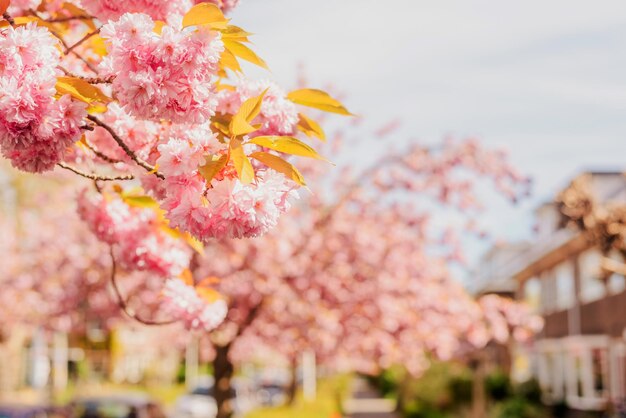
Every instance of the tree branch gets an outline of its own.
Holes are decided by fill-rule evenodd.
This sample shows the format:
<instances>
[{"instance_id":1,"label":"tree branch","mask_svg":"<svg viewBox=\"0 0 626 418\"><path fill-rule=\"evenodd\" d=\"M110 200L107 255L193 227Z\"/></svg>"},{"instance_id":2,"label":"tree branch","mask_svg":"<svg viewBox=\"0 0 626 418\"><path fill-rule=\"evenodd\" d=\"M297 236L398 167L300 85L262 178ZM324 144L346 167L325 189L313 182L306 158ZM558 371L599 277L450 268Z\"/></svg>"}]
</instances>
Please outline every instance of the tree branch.
<instances>
[{"instance_id":1,"label":"tree branch","mask_svg":"<svg viewBox=\"0 0 626 418\"><path fill-rule=\"evenodd\" d=\"M75 48L79 46L93 36L99 34L100 30L100 28L88 33L75 43L65 49L65 53L66 55L73 51Z\"/></svg>"},{"instance_id":2,"label":"tree branch","mask_svg":"<svg viewBox=\"0 0 626 418\"><path fill-rule=\"evenodd\" d=\"M157 171L155 167L143 160L139 158L117 134L113 130L110 126L103 122L99 119L92 115L89 115L86 117L97 125L105 129L112 136L115 141L125 152L133 161L143 168L150 172L154 174L161 179L165 178L162 174Z\"/></svg>"},{"instance_id":3,"label":"tree branch","mask_svg":"<svg viewBox=\"0 0 626 418\"><path fill-rule=\"evenodd\" d=\"M106 176L105 176L84 172L76 168L61 162L57 163L57 165L62 168L72 172L83 177L93 180L108 181L122 181L135 179L133 175Z\"/></svg>"},{"instance_id":4,"label":"tree branch","mask_svg":"<svg viewBox=\"0 0 626 418\"><path fill-rule=\"evenodd\" d=\"M145 325L154 326L158 326L169 325L177 322L177 320L158 321L150 320L145 319L140 317L131 311L128 306L125 299L122 295L116 280L116 264L114 256L112 246L110 249L111 263L112 261L111 270L111 283L116 296L118 300L118 305L127 316L136 321Z\"/></svg>"},{"instance_id":5,"label":"tree branch","mask_svg":"<svg viewBox=\"0 0 626 418\"><path fill-rule=\"evenodd\" d=\"M86 20L93 19L93 16L87 15L80 15L76 16L71 16L55 18L47 19L44 21L51 23L62 23L74 20Z\"/></svg>"},{"instance_id":6,"label":"tree branch","mask_svg":"<svg viewBox=\"0 0 626 418\"><path fill-rule=\"evenodd\" d=\"M7 12L4 12L2 16L5 20L7 20L12 27L16 26L15 25L15 22L11 15Z\"/></svg>"}]
</instances>

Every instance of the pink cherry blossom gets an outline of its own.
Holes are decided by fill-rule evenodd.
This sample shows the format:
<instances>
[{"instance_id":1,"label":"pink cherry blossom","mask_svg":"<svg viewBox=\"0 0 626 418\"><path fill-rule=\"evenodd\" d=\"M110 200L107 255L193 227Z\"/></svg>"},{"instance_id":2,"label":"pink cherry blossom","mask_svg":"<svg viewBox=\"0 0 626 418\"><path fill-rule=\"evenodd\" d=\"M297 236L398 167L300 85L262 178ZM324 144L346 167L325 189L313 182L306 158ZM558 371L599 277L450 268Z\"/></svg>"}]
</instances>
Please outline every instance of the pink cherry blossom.
<instances>
[{"instance_id":1,"label":"pink cherry blossom","mask_svg":"<svg viewBox=\"0 0 626 418\"><path fill-rule=\"evenodd\" d=\"M36 172L51 170L55 164L63 159L68 148L80 138L82 120L86 114L84 103L75 102L68 96L63 96L58 100L54 100L56 77L54 67L61 60L56 41L46 29L31 24L17 28L7 27L0 32L0 149L3 155L10 160L14 166L25 171Z\"/></svg>"},{"instance_id":2,"label":"pink cherry blossom","mask_svg":"<svg viewBox=\"0 0 626 418\"><path fill-rule=\"evenodd\" d=\"M167 280L163 292L164 301L163 306L163 310L172 316L181 320L190 329L210 331L220 325L226 316L228 308L226 302L220 298L214 301L210 302L200 296L195 288L183 282L182 280L176 278Z\"/></svg>"},{"instance_id":3,"label":"pink cherry blossom","mask_svg":"<svg viewBox=\"0 0 626 418\"><path fill-rule=\"evenodd\" d=\"M126 13L118 20L102 26L101 34L107 41L108 54L103 60L101 65L103 76L115 76L113 90L121 105L130 113L138 118L152 120L168 119L173 122L188 123L202 123L212 116L217 105L217 99L214 86L220 55L224 49L220 34L202 26L194 31L186 31L165 25L159 35L153 31L154 23L150 16L140 13Z\"/></svg>"},{"instance_id":4,"label":"pink cherry blossom","mask_svg":"<svg viewBox=\"0 0 626 418\"><path fill-rule=\"evenodd\" d=\"M234 90L223 90L219 92L219 102L217 110L220 113L231 114L236 112L244 101L252 97L258 96L265 91L259 115L255 119L252 123L259 123L262 125L260 129L254 133L254 136L261 135L293 135L299 119L297 109L294 103L290 101L286 98L286 93L276 84L268 80L253 81L248 79L240 78L237 83Z\"/></svg>"}]
</instances>

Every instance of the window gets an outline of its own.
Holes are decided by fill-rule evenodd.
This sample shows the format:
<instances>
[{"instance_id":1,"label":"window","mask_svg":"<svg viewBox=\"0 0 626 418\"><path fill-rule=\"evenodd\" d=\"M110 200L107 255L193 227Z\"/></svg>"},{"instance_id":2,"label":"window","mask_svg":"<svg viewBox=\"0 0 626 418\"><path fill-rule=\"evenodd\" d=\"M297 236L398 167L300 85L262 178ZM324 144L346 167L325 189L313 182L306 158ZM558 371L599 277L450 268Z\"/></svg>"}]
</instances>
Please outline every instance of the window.
<instances>
[{"instance_id":1,"label":"window","mask_svg":"<svg viewBox=\"0 0 626 418\"><path fill-rule=\"evenodd\" d=\"M559 310L563 310L571 308L574 304L576 299L573 264L570 261L566 261L555 268L556 284L556 308Z\"/></svg>"},{"instance_id":2,"label":"window","mask_svg":"<svg viewBox=\"0 0 626 418\"><path fill-rule=\"evenodd\" d=\"M554 311L556 307L555 304L556 289L554 277L551 270L546 272L542 273L541 278L541 306L542 312L547 313Z\"/></svg>"},{"instance_id":3,"label":"window","mask_svg":"<svg viewBox=\"0 0 626 418\"><path fill-rule=\"evenodd\" d=\"M596 249L592 249L582 253L579 258L580 274L580 298L582 303L588 303L603 298L605 295L605 288L604 284L600 279L600 269L602 257L601 253Z\"/></svg>"},{"instance_id":4,"label":"window","mask_svg":"<svg viewBox=\"0 0 626 418\"><path fill-rule=\"evenodd\" d=\"M524 300L533 312L539 312L541 301L541 281L537 278L530 278L524 285Z\"/></svg>"}]
</instances>

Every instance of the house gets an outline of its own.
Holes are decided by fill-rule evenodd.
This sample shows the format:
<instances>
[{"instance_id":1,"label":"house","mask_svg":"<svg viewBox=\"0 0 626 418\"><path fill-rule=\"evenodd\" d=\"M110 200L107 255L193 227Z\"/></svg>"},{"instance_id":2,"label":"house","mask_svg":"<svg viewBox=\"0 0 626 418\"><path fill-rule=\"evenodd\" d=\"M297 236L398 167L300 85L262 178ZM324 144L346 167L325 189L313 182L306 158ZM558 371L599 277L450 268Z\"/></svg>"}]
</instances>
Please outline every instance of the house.
<instances>
[{"instance_id":1,"label":"house","mask_svg":"<svg viewBox=\"0 0 626 418\"><path fill-rule=\"evenodd\" d=\"M572 409L580 411L603 411L614 406L623 404L626 399L626 281L623 275L606 273L602 266L607 260L596 243L580 231L560 226L560 212L555 202L541 205L536 211L537 235L532 243L509 260L508 270L517 285L516 298L526 300L545 320L544 330L536 337L532 355L533 371L543 389L546 403L554 404L565 402ZM600 204L626 204L626 177L621 173L595 173L584 173L589 179L590 190ZM608 254L609 258L619 263L617 254Z\"/></svg>"}]
</instances>

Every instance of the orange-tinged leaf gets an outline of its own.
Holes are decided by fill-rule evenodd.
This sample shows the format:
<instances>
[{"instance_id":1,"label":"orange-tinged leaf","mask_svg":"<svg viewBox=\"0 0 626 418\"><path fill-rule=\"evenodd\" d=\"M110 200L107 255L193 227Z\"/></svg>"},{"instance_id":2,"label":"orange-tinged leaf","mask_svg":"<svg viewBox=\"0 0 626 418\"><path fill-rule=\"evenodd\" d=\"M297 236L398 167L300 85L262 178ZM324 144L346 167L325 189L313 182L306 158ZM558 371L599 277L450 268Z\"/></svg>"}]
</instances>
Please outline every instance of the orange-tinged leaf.
<instances>
[{"instance_id":1,"label":"orange-tinged leaf","mask_svg":"<svg viewBox=\"0 0 626 418\"><path fill-rule=\"evenodd\" d=\"M316 108L328 112L346 115L352 115L340 102L333 98L327 93L321 90L313 89L301 89L290 92L286 97L293 102L304 106Z\"/></svg>"},{"instance_id":2,"label":"orange-tinged leaf","mask_svg":"<svg viewBox=\"0 0 626 418\"><path fill-rule=\"evenodd\" d=\"M10 4L10 0L0 0L0 14L2 14L7 11L8 8Z\"/></svg>"},{"instance_id":3,"label":"orange-tinged leaf","mask_svg":"<svg viewBox=\"0 0 626 418\"><path fill-rule=\"evenodd\" d=\"M191 8L185 15L182 22L183 28L191 26L218 24L228 22L228 19L226 18L221 10L217 5L209 3L199 3Z\"/></svg>"},{"instance_id":4,"label":"orange-tinged leaf","mask_svg":"<svg viewBox=\"0 0 626 418\"><path fill-rule=\"evenodd\" d=\"M318 159L328 161L316 152L313 148L296 138L288 136L260 136L252 139L248 142L260 146L284 153L294 155Z\"/></svg>"},{"instance_id":5,"label":"orange-tinged leaf","mask_svg":"<svg viewBox=\"0 0 626 418\"><path fill-rule=\"evenodd\" d=\"M57 78L56 89L59 94L69 94L76 99L89 104L95 103L93 102L107 103L112 100L104 94L100 89L79 78L63 76Z\"/></svg>"},{"instance_id":6,"label":"orange-tinged leaf","mask_svg":"<svg viewBox=\"0 0 626 418\"><path fill-rule=\"evenodd\" d=\"M250 124L250 123L260 112L263 98L267 90L267 89L258 96L250 98L243 102L241 106L230 122L229 128L231 135L238 136L248 134L257 130L259 128Z\"/></svg>"},{"instance_id":7,"label":"orange-tinged leaf","mask_svg":"<svg viewBox=\"0 0 626 418\"><path fill-rule=\"evenodd\" d=\"M307 186L302 175L293 165L281 158L272 154L265 152L255 152L249 156L259 161L265 165L283 174L288 178L303 186Z\"/></svg>"},{"instance_id":8,"label":"orange-tinged leaf","mask_svg":"<svg viewBox=\"0 0 626 418\"><path fill-rule=\"evenodd\" d=\"M71 16L89 16L89 13L74 4L69 2L65 2L62 6L63 10L69 11ZM79 19L86 24L92 31L97 29L95 24L91 18ZM64 16L59 14L60 15L56 17Z\"/></svg>"},{"instance_id":9,"label":"orange-tinged leaf","mask_svg":"<svg viewBox=\"0 0 626 418\"><path fill-rule=\"evenodd\" d=\"M204 254L204 247L203 243L190 234L188 233L183 233L183 238L190 247L199 254L202 255Z\"/></svg>"},{"instance_id":10,"label":"orange-tinged leaf","mask_svg":"<svg viewBox=\"0 0 626 418\"><path fill-rule=\"evenodd\" d=\"M220 283L221 279L215 276L210 276L203 279L198 282L197 287L210 287L214 285Z\"/></svg>"},{"instance_id":11,"label":"orange-tinged leaf","mask_svg":"<svg viewBox=\"0 0 626 418\"><path fill-rule=\"evenodd\" d=\"M163 27L167 24L163 21L158 20L154 22L153 32L154 32L160 35L162 32Z\"/></svg>"},{"instance_id":12,"label":"orange-tinged leaf","mask_svg":"<svg viewBox=\"0 0 626 418\"><path fill-rule=\"evenodd\" d=\"M299 113L299 121L297 126L301 132L310 137L314 136L319 138L320 140L325 141L326 137L324 132L320 125L314 120L308 117L304 113Z\"/></svg>"},{"instance_id":13,"label":"orange-tinged leaf","mask_svg":"<svg viewBox=\"0 0 626 418\"><path fill-rule=\"evenodd\" d=\"M205 287L197 287L196 290L197 294L208 303L213 303L221 299L222 299L222 295L214 289Z\"/></svg>"},{"instance_id":14,"label":"orange-tinged leaf","mask_svg":"<svg viewBox=\"0 0 626 418\"><path fill-rule=\"evenodd\" d=\"M269 69L265 61L260 58L257 54L248 47L240 42L230 39L224 39L223 41L226 49L236 56L241 58L254 64L266 69Z\"/></svg>"},{"instance_id":15,"label":"orange-tinged leaf","mask_svg":"<svg viewBox=\"0 0 626 418\"><path fill-rule=\"evenodd\" d=\"M189 268L187 268L182 271L178 277L186 284L190 286L194 285L193 275Z\"/></svg>"},{"instance_id":16,"label":"orange-tinged leaf","mask_svg":"<svg viewBox=\"0 0 626 418\"><path fill-rule=\"evenodd\" d=\"M209 155L205 157L205 164L197 169L209 184L215 176L225 167L228 162L230 158L230 154L224 154L222 155Z\"/></svg>"},{"instance_id":17,"label":"orange-tinged leaf","mask_svg":"<svg viewBox=\"0 0 626 418\"><path fill-rule=\"evenodd\" d=\"M255 176L254 170L252 165L248 157L244 152L243 147L240 140L234 139L230 143L230 157L233 162L233 164L242 183L246 184L250 183L254 180Z\"/></svg>"}]
</instances>

